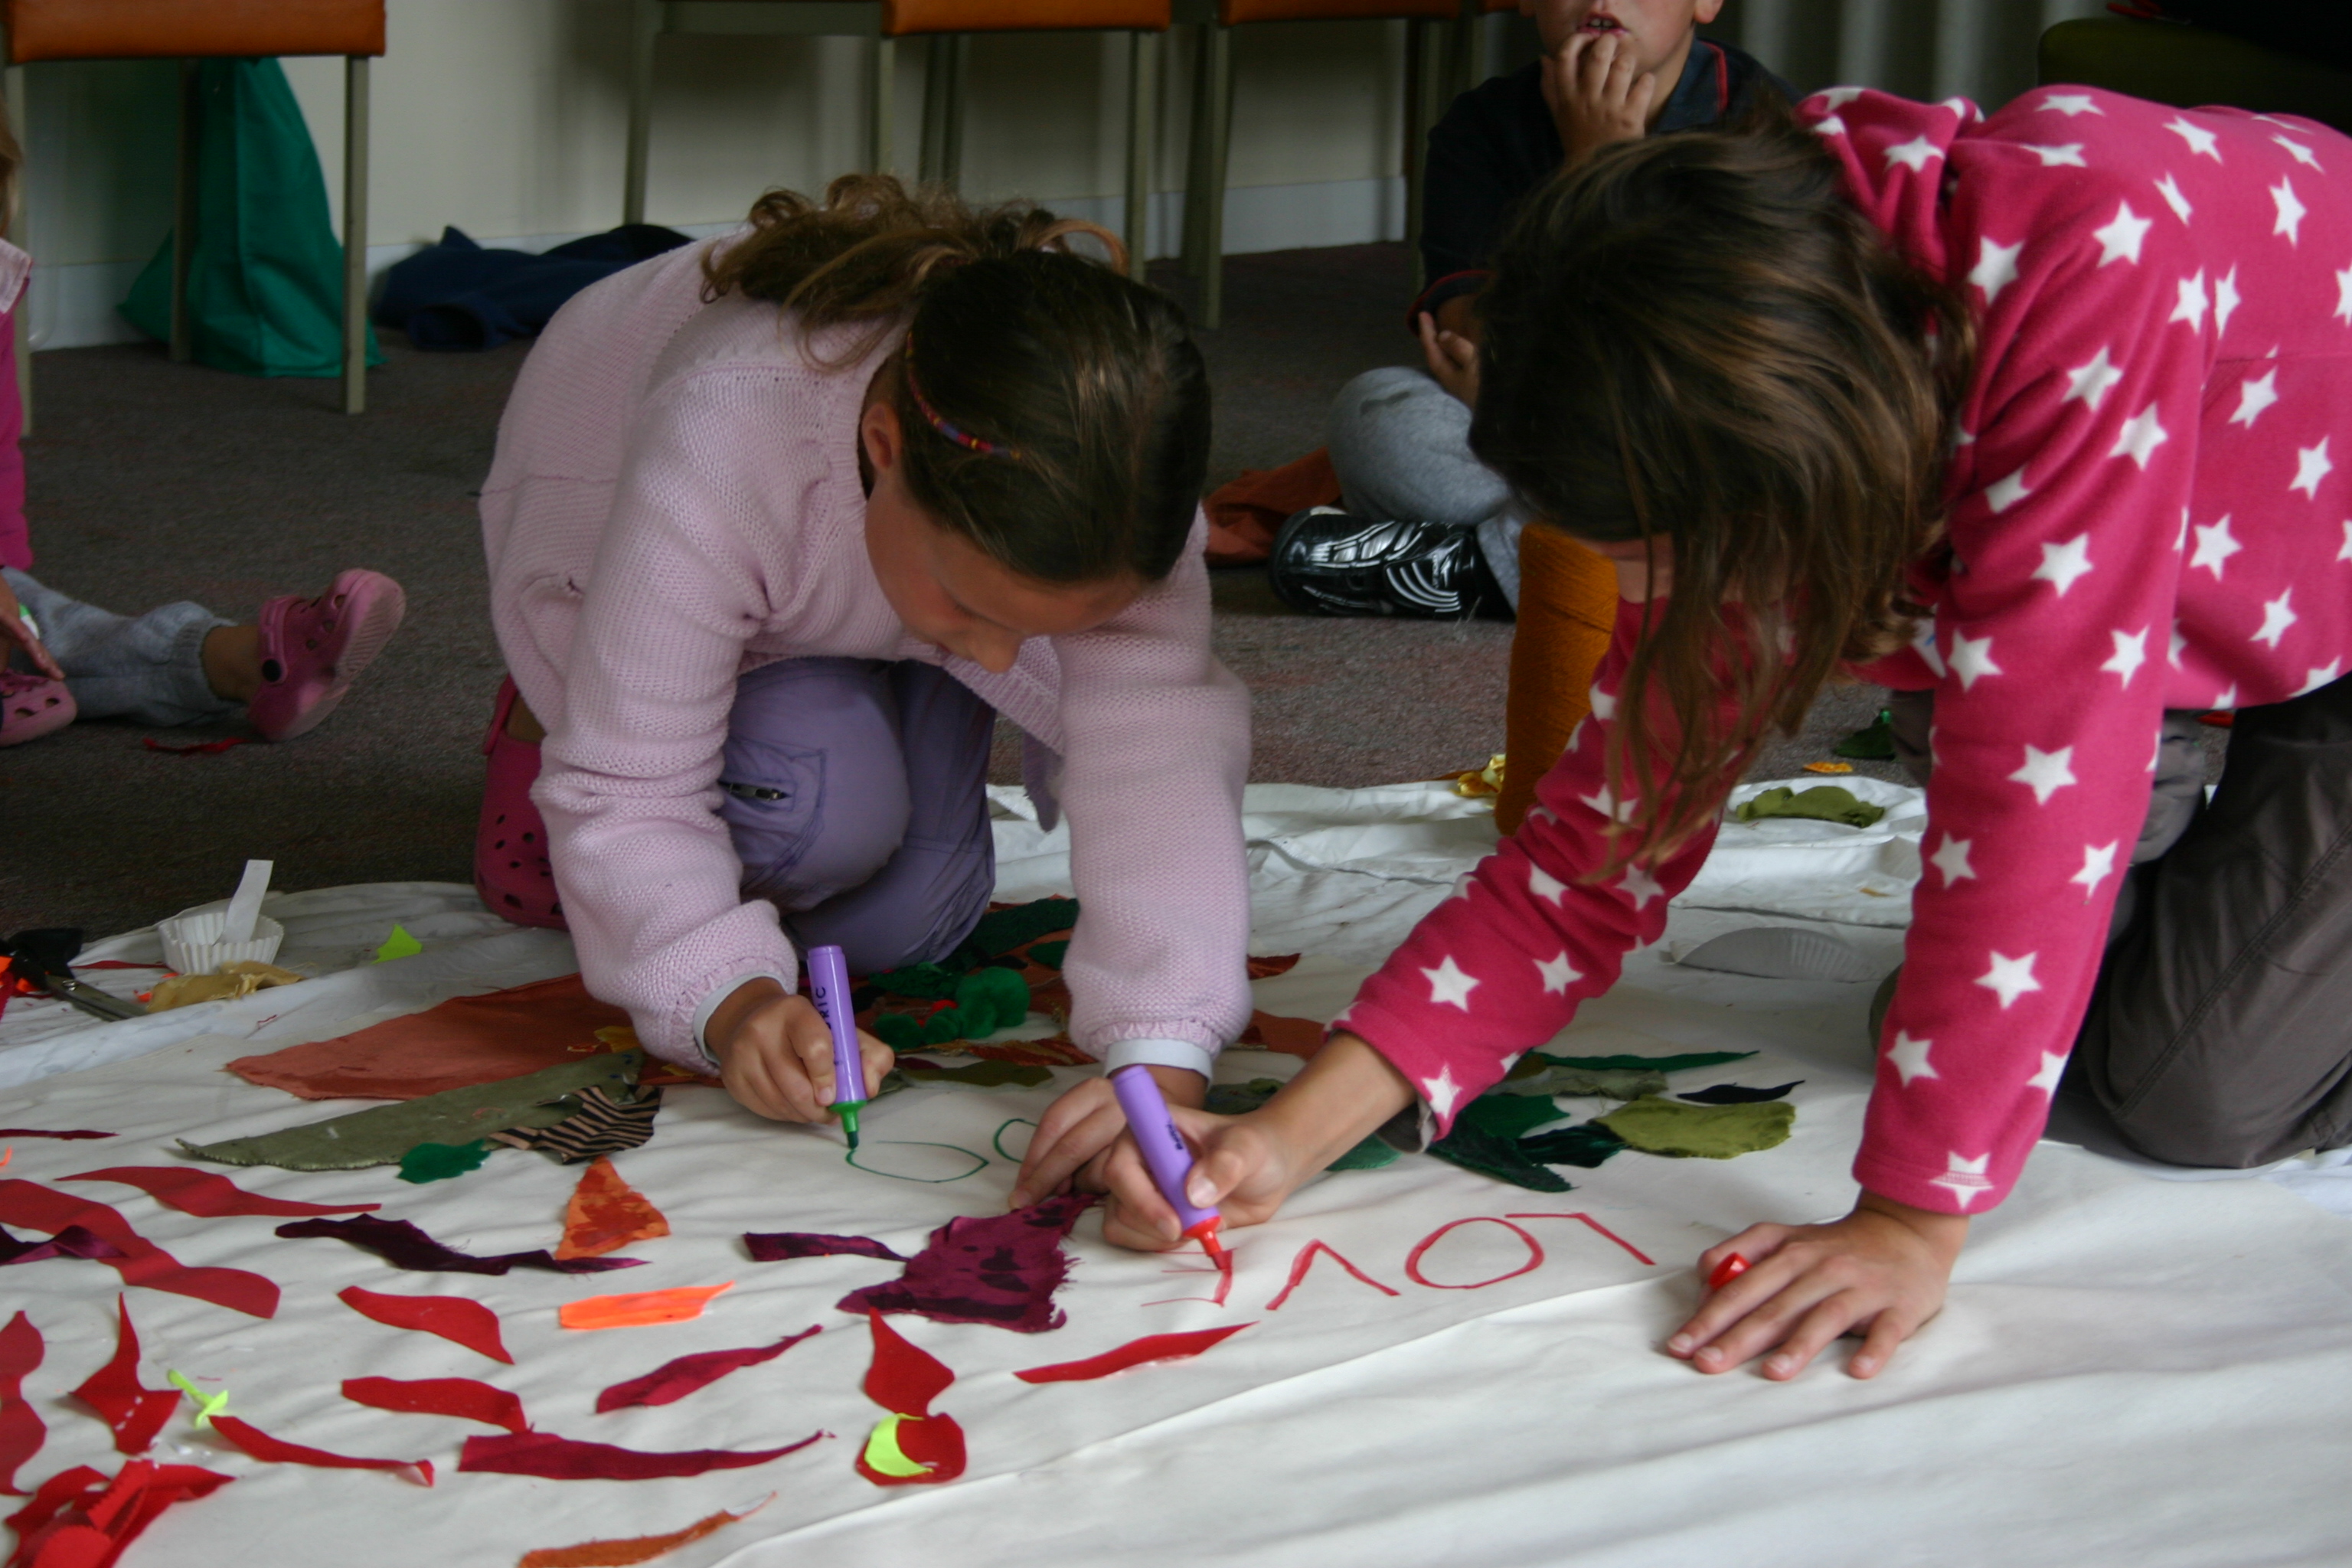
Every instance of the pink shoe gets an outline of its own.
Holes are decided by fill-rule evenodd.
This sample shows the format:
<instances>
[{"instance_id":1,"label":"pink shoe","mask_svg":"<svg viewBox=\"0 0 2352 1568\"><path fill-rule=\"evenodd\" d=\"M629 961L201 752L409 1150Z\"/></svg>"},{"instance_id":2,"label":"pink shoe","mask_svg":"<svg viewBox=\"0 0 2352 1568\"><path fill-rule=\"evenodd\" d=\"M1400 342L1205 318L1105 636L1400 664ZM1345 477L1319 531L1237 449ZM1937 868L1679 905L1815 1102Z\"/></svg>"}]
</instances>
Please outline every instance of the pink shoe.
<instances>
[{"instance_id":1,"label":"pink shoe","mask_svg":"<svg viewBox=\"0 0 2352 1568\"><path fill-rule=\"evenodd\" d=\"M502 684L482 751L489 760L483 804L478 827L475 864L477 890L487 909L517 925L568 930L552 879L543 820L529 795L541 767L541 748L509 736L506 726L519 691L510 679Z\"/></svg>"},{"instance_id":2,"label":"pink shoe","mask_svg":"<svg viewBox=\"0 0 2352 1568\"><path fill-rule=\"evenodd\" d=\"M64 683L42 676L0 669L0 747L12 746L39 738L73 722L78 711L76 701Z\"/></svg>"},{"instance_id":3,"label":"pink shoe","mask_svg":"<svg viewBox=\"0 0 2352 1568\"><path fill-rule=\"evenodd\" d=\"M286 595L265 603L258 616L264 685L248 704L247 718L263 740L285 741L305 734L331 715L354 680L377 656L397 628L404 613L404 594L398 584L382 573L351 569L339 574L326 593L312 600Z\"/></svg>"}]
</instances>

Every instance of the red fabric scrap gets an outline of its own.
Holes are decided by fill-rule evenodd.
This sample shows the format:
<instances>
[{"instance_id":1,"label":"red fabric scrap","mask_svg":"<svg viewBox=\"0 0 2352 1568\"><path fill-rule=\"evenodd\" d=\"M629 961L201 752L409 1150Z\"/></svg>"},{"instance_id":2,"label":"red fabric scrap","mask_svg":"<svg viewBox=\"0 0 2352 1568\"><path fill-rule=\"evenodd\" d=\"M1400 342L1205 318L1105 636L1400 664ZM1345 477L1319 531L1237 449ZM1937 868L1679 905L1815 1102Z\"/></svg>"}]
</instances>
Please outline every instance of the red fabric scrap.
<instances>
[{"instance_id":1,"label":"red fabric scrap","mask_svg":"<svg viewBox=\"0 0 2352 1568\"><path fill-rule=\"evenodd\" d=\"M594 1408L601 1414L633 1405L655 1406L673 1403L738 1370L774 1359L795 1345L820 1331L820 1325L814 1326L769 1346L701 1352L676 1358L644 1375L606 1387L599 1395Z\"/></svg>"},{"instance_id":2,"label":"red fabric scrap","mask_svg":"<svg viewBox=\"0 0 2352 1568\"><path fill-rule=\"evenodd\" d=\"M1301 954L1251 956L1245 960L1248 977L1253 981L1275 977L1287 973L1300 962Z\"/></svg>"},{"instance_id":3,"label":"red fabric scrap","mask_svg":"<svg viewBox=\"0 0 2352 1568\"><path fill-rule=\"evenodd\" d=\"M1192 1358L1251 1324L1245 1323L1201 1331L1158 1334L1142 1337L1091 1358L1017 1371L1015 1377L1031 1384L1096 1379L1149 1363Z\"/></svg>"},{"instance_id":4,"label":"red fabric scrap","mask_svg":"<svg viewBox=\"0 0 2352 1568\"><path fill-rule=\"evenodd\" d=\"M26 1128L0 1128L0 1138L36 1138L59 1140L86 1140L111 1138L119 1135L113 1132L88 1130L45 1130Z\"/></svg>"},{"instance_id":5,"label":"red fabric scrap","mask_svg":"<svg viewBox=\"0 0 2352 1568\"><path fill-rule=\"evenodd\" d=\"M682 1530L653 1536L621 1539L600 1539L567 1547L538 1549L528 1552L519 1560L518 1568L626 1568L650 1561L747 1517L767 1505L763 1503L740 1514L721 1510L709 1515Z\"/></svg>"},{"instance_id":6,"label":"red fabric scrap","mask_svg":"<svg viewBox=\"0 0 2352 1568\"><path fill-rule=\"evenodd\" d=\"M175 756L216 755L241 745L251 743L253 737L238 735L223 738L209 742L180 746L165 745L150 737L142 738L143 746L149 751Z\"/></svg>"},{"instance_id":7,"label":"red fabric scrap","mask_svg":"<svg viewBox=\"0 0 2352 1568\"><path fill-rule=\"evenodd\" d=\"M128 1312L127 1297L118 1294L118 1347L112 1358L71 1392L111 1429L118 1451L133 1457L147 1450L180 1400L180 1394L174 1389L150 1390L139 1380L140 1343Z\"/></svg>"},{"instance_id":8,"label":"red fabric scrap","mask_svg":"<svg viewBox=\"0 0 2352 1568\"><path fill-rule=\"evenodd\" d=\"M107 1182L136 1187L172 1208L201 1217L252 1215L296 1216L373 1212L381 1204L326 1205L268 1197L246 1191L223 1175L183 1167L110 1167L68 1175L61 1180Z\"/></svg>"},{"instance_id":9,"label":"red fabric scrap","mask_svg":"<svg viewBox=\"0 0 2352 1568\"><path fill-rule=\"evenodd\" d=\"M499 1276L515 1268L542 1268L567 1274L589 1273L641 1266L643 1259L594 1258L559 1259L543 1249L483 1258L463 1253L441 1245L412 1223L362 1215L347 1219L316 1218L298 1221L278 1227L275 1234L282 1238L332 1237L377 1254L396 1268L415 1271L446 1271Z\"/></svg>"},{"instance_id":10,"label":"red fabric scrap","mask_svg":"<svg viewBox=\"0 0 2352 1568\"><path fill-rule=\"evenodd\" d=\"M758 1261L777 1261L824 1256L851 1255L887 1260L907 1261L903 1256L868 1237L805 1233L747 1233L742 1237L751 1259Z\"/></svg>"},{"instance_id":11,"label":"red fabric scrap","mask_svg":"<svg viewBox=\"0 0 2352 1568\"><path fill-rule=\"evenodd\" d=\"M127 1546L159 1515L177 1502L203 1498L233 1479L192 1466L163 1465L133 1459L112 1479L89 1467L75 1467L48 1479L26 1508L1 1521L16 1531L19 1539L7 1568L110 1568Z\"/></svg>"},{"instance_id":12,"label":"red fabric scrap","mask_svg":"<svg viewBox=\"0 0 2352 1568\"><path fill-rule=\"evenodd\" d=\"M852 1292L837 1304L845 1312L913 1312L939 1321L986 1323L1032 1334L1061 1327L1067 1318L1053 1302L1054 1293L1066 1279L1070 1262L1059 1245L1094 1199L1090 1196L1064 1194L1005 1215L957 1218L932 1233L924 1250L908 1261L899 1279Z\"/></svg>"},{"instance_id":13,"label":"red fabric scrap","mask_svg":"<svg viewBox=\"0 0 2352 1568\"><path fill-rule=\"evenodd\" d=\"M952 1371L928 1352L912 1344L892 1328L878 1310L867 1310L873 1339L873 1359L861 1386L869 1398L887 1411L918 1417L929 1415L929 1404L956 1380Z\"/></svg>"},{"instance_id":14,"label":"red fabric scrap","mask_svg":"<svg viewBox=\"0 0 2352 1568\"><path fill-rule=\"evenodd\" d=\"M552 1479L645 1479L701 1475L712 1470L741 1468L765 1464L831 1435L821 1431L794 1443L771 1449L752 1451L712 1450L645 1452L606 1444L572 1440L541 1432L502 1436L472 1436L466 1440L458 1468L461 1472L517 1474Z\"/></svg>"},{"instance_id":15,"label":"red fabric scrap","mask_svg":"<svg viewBox=\"0 0 2352 1568\"><path fill-rule=\"evenodd\" d=\"M499 1317L489 1308L470 1299L446 1296L410 1296L378 1293L354 1286L339 1292L339 1298L362 1315L391 1327L433 1333L499 1362L513 1365L513 1359L503 1345Z\"/></svg>"},{"instance_id":16,"label":"red fabric scrap","mask_svg":"<svg viewBox=\"0 0 2352 1568\"><path fill-rule=\"evenodd\" d=\"M1391 1297L1399 1296L1401 1292L1381 1283L1364 1273L1342 1255L1318 1238L1303 1246L1294 1259L1286 1285L1267 1305L1266 1310L1278 1310L1306 1278L1315 1258L1318 1253L1331 1257L1341 1268L1357 1279Z\"/></svg>"},{"instance_id":17,"label":"red fabric scrap","mask_svg":"<svg viewBox=\"0 0 2352 1568\"><path fill-rule=\"evenodd\" d=\"M341 1387L344 1397L355 1403L392 1412L436 1415L478 1421L518 1434L530 1430L520 1399L514 1394L466 1377L404 1380L373 1376L344 1380Z\"/></svg>"},{"instance_id":18,"label":"red fabric scrap","mask_svg":"<svg viewBox=\"0 0 2352 1568\"><path fill-rule=\"evenodd\" d=\"M345 1456L278 1439L230 1415L215 1415L210 1421L212 1428L246 1454L267 1462L297 1464L314 1468L371 1469L412 1474L428 1488L434 1485L434 1468L430 1460L404 1461Z\"/></svg>"},{"instance_id":19,"label":"red fabric scrap","mask_svg":"<svg viewBox=\"0 0 2352 1568\"><path fill-rule=\"evenodd\" d=\"M129 1284L187 1296L265 1319L275 1315L280 1291L275 1283L257 1274L230 1268L189 1268L144 1239L111 1207L20 1179L0 1179L0 1225L21 1225L56 1234L79 1224L121 1248L123 1258L105 1259Z\"/></svg>"},{"instance_id":20,"label":"red fabric scrap","mask_svg":"<svg viewBox=\"0 0 2352 1568\"><path fill-rule=\"evenodd\" d=\"M22 1495L16 1480L16 1471L33 1458L45 1442L46 1426L22 1394L22 1380L40 1365L46 1352L42 1337L21 1309L0 1331L0 1492Z\"/></svg>"},{"instance_id":21,"label":"red fabric scrap","mask_svg":"<svg viewBox=\"0 0 2352 1568\"><path fill-rule=\"evenodd\" d=\"M559 1261L596 1257L632 1243L667 1236L671 1232L665 1216L648 1199L622 1178L608 1157L599 1156L591 1164L568 1201L562 1237L552 1257Z\"/></svg>"},{"instance_id":22,"label":"red fabric scrap","mask_svg":"<svg viewBox=\"0 0 2352 1568\"><path fill-rule=\"evenodd\" d=\"M874 1484L885 1487L938 1484L956 1479L964 1472L968 1461L965 1434L951 1416L942 1414L925 1416L903 1416L895 1431L899 1450L908 1459L929 1467L922 1474L908 1476L886 1475L868 1466L862 1447L854 1465L859 1475Z\"/></svg>"}]
</instances>

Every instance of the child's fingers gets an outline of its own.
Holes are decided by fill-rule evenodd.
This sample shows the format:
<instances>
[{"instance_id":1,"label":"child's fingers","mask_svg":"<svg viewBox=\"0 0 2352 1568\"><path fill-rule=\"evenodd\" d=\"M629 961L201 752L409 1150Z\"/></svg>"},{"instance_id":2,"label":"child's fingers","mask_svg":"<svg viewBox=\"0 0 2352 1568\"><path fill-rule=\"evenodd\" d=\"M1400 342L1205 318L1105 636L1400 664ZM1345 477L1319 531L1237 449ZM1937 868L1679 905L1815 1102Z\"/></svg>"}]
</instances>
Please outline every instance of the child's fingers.
<instances>
[{"instance_id":1,"label":"child's fingers","mask_svg":"<svg viewBox=\"0 0 2352 1568\"><path fill-rule=\"evenodd\" d=\"M1862 1346L1848 1361L1849 1374L1861 1380L1875 1376L1892 1358L1899 1345L1921 1326L1922 1320L1899 1304L1883 1309L1873 1321Z\"/></svg>"},{"instance_id":2,"label":"child's fingers","mask_svg":"<svg viewBox=\"0 0 2352 1568\"><path fill-rule=\"evenodd\" d=\"M42 673L54 679L64 680L67 677L53 657L27 625L17 616L11 614L0 618L0 634L19 647Z\"/></svg>"},{"instance_id":3,"label":"child's fingers","mask_svg":"<svg viewBox=\"0 0 2352 1568\"><path fill-rule=\"evenodd\" d=\"M1041 1117L1010 1196L1013 1207L1024 1207L1064 1188L1077 1171L1112 1142L1125 1123L1108 1079L1097 1078L1082 1082L1057 1099Z\"/></svg>"},{"instance_id":4,"label":"child's fingers","mask_svg":"<svg viewBox=\"0 0 2352 1568\"><path fill-rule=\"evenodd\" d=\"M1123 1131L1103 1161L1102 1173L1108 1197L1105 1213L1105 1237L1116 1244L1140 1250L1163 1250L1176 1246L1182 1238L1180 1219L1158 1189L1130 1135Z\"/></svg>"},{"instance_id":5,"label":"child's fingers","mask_svg":"<svg viewBox=\"0 0 2352 1568\"><path fill-rule=\"evenodd\" d=\"M1856 1292L1839 1291L1811 1309L1764 1363L1761 1370L1768 1378L1781 1382L1800 1374L1824 1349L1865 1316Z\"/></svg>"},{"instance_id":6,"label":"child's fingers","mask_svg":"<svg viewBox=\"0 0 2352 1568\"><path fill-rule=\"evenodd\" d=\"M1702 1279L1712 1279L1715 1272L1729 1256L1737 1254L1750 1267L1761 1262L1776 1251L1790 1234L1791 1227L1769 1224L1759 1224L1748 1227L1702 1253L1696 1265Z\"/></svg>"},{"instance_id":7,"label":"child's fingers","mask_svg":"<svg viewBox=\"0 0 2352 1568\"><path fill-rule=\"evenodd\" d=\"M1630 118L1646 124L1649 110L1655 98L1659 84L1656 72L1642 73L1633 82L1627 94L1626 106Z\"/></svg>"},{"instance_id":8,"label":"child's fingers","mask_svg":"<svg viewBox=\"0 0 2352 1568\"><path fill-rule=\"evenodd\" d=\"M896 1059L894 1050L877 1037L861 1030L858 1037L865 1085L869 1099L879 1090L883 1079L895 1067Z\"/></svg>"},{"instance_id":9,"label":"child's fingers","mask_svg":"<svg viewBox=\"0 0 2352 1568\"><path fill-rule=\"evenodd\" d=\"M1764 1267L1774 1271L1764 1279L1769 1292L1748 1299L1746 1310L1720 1334L1694 1352L1689 1359L1698 1371L1712 1373L1729 1371L1782 1343L1817 1306L1840 1292L1841 1286L1818 1270L1807 1268L1790 1277L1785 1265L1776 1262ZM1762 1270L1752 1270L1718 1295L1719 1300Z\"/></svg>"}]
</instances>

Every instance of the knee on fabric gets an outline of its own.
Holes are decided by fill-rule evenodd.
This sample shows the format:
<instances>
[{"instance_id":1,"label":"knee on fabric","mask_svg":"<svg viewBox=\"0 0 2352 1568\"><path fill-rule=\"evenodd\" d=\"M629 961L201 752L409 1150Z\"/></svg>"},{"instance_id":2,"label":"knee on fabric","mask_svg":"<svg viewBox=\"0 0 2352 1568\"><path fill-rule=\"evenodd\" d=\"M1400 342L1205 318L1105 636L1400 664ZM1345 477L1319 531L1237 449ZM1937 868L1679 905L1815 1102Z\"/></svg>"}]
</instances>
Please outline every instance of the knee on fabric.
<instances>
[{"instance_id":1,"label":"knee on fabric","mask_svg":"<svg viewBox=\"0 0 2352 1568\"><path fill-rule=\"evenodd\" d=\"M895 700L879 664L845 658L780 661L741 677L721 760L719 810L744 868L743 889L788 911L807 909L869 879L886 865L905 837L910 806Z\"/></svg>"}]
</instances>

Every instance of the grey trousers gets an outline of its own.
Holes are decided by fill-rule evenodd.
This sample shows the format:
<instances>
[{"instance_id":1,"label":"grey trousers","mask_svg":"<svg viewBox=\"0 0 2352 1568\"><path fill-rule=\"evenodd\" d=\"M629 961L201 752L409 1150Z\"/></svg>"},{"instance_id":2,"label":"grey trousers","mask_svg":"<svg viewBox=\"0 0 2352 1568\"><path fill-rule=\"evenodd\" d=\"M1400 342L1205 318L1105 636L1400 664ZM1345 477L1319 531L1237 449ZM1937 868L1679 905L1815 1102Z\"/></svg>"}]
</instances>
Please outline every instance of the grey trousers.
<instances>
[{"instance_id":1,"label":"grey trousers","mask_svg":"<svg viewBox=\"0 0 2352 1568\"><path fill-rule=\"evenodd\" d=\"M2223 775L2210 805L2201 798L2202 760L2189 712L2168 712L2149 816L2120 892L2102 969L2061 1090L2094 1105L2128 1144L2153 1158L2185 1165L2244 1169L2299 1152L2352 1143L2352 677L2289 701L2237 710ZM1900 694L1893 707L1899 754L1924 742L1933 694Z\"/></svg>"},{"instance_id":2,"label":"grey trousers","mask_svg":"<svg viewBox=\"0 0 2352 1568\"><path fill-rule=\"evenodd\" d=\"M36 620L43 642L61 667L81 718L127 717L142 723L163 726L184 724L227 712L236 705L215 695L204 673L200 651L209 631L232 623L191 602L172 603L134 617L117 615L74 599L15 569L0 567L0 574Z\"/></svg>"},{"instance_id":3,"label":"grey trousers","mask_svg":"<svg viewBox=\"0 0 2352 1568\"><path fill-rule=\"evenodd\" d=\"M1504 482L1472 455L1467 443L1472 412L1422 369L1388 367L1364 373L1345 384L1332 405L1326 440L1349 513L1374 521L1426 521L1476 528L1481 554L1516 611L1519 595L1518 537L1525 525Z\"/></svg>"}]
</instances>

